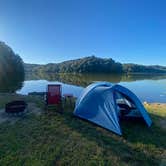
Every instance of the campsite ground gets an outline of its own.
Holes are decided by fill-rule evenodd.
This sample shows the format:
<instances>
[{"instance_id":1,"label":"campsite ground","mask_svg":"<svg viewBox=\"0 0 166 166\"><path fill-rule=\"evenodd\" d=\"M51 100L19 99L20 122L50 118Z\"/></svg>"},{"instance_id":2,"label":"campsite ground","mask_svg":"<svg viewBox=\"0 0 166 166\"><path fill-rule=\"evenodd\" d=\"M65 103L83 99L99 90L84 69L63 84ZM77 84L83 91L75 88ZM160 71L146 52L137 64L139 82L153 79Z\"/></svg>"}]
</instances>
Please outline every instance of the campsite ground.
<instances>
[{"instance_id":1,"label":"campsite ground","mask_svg":"<svg viewBox=\"0 0 166 166\"><path fill-rule=\"evenodd\" d=\"M141 123L128 122L124 121L122 123L123 136L121 137L88 122L77 118L73 116L74 102L72 106L68 103L65 104L63 114L56 113L56 111L51 111L46 114L43 112L44 104L42 98L33 96L21 96L13 94L0 94L0 113L2 113L5 103L14 99L18 99L22 98L29 103L28 110L29 113L19 117L15 117L14 122L11 117L0 123L0 165L68 165L133 165L159 165L163 166L166 165L166 142L165 144L166 136L166 104L157 104L159 103L150 104L146 103L145 106L148 110L154 124L149 128Z\"/></svg>"}]
</instances>

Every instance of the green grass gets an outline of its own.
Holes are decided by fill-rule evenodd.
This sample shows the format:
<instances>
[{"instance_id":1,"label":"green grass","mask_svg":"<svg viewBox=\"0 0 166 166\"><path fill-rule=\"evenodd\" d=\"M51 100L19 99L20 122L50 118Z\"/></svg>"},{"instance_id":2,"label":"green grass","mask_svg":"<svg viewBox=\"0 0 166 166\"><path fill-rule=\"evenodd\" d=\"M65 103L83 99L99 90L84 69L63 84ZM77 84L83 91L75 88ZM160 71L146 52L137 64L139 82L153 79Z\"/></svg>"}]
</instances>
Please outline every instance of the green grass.
<instances>
[{"instance_id":1,"label":"green grass","mask_svg":"<svg viewBox=\"0 0 166 166\"><path fill-rule=\"evenodd\" d=\"M121 137L88 122L74 117L72 113L74 105L72 107L67 104L66 103L63 114L59 114L52 110L47 114L42 114L39 116L31 114L18 121L14 125L7 122L0 124L0 165L33 165L37 166L46 165L111 165L115 166L118 165L136 165L140 166L153 165L166 165L166 161L164 160L166 157L166 129L161 125L166 119L166 110L159 105L154 108L154 106L147 106L149 112L154 123L151 128L146 127L144 124L140 123L126 122L122 122L123 137ZM26 96L26 100L36 102L42 108L43 104L37 98L35 100ZM0 102L0 105L3 106L3 102Z\"/></svg>"}]
</instances>

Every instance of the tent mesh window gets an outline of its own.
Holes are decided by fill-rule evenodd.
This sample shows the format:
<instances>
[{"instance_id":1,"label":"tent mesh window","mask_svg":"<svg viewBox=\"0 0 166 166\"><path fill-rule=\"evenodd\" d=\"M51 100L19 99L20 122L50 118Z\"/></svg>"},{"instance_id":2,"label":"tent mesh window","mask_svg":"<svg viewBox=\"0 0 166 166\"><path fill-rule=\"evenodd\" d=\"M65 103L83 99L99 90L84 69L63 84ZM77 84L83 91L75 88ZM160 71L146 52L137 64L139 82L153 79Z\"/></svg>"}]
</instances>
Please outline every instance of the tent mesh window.
<instances>
[{"instance_id":1,"label":"tent mesh window","mask_svg":"<svg viewBox=\"0 0 166 166\"><path fill-rule=\"evenodd\" d=\"M137 111L137 116L140 116L140 114L136 109L136 107L134 103L130 98L123 94L119 92L115 92L116 103L118 107L118 115L121 116L125 116L135 112L136 113Z\"/></svg>"}]
</instances>

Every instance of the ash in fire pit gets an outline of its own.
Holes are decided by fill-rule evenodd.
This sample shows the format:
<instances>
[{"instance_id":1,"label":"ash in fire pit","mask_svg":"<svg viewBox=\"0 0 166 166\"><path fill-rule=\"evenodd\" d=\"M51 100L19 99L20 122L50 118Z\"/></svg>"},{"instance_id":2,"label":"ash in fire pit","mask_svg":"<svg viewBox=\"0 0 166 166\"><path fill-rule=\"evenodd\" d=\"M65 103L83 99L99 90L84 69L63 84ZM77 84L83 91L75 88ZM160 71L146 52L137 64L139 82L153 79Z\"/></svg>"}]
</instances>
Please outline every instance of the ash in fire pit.
<instances>
[{"instance_id":1,"label":"ash in fire pit","mask_svg":"<svg viewBox=\"0 0 166 166\"><path fill-rule=\"evenodd\" d=\"M24 112L25 108L26 110L27 104L25 101L20 100L18 101L14 101L6 104L5 108L5 112L8 113L17 113Z\"/></svg>"}]
</instances>

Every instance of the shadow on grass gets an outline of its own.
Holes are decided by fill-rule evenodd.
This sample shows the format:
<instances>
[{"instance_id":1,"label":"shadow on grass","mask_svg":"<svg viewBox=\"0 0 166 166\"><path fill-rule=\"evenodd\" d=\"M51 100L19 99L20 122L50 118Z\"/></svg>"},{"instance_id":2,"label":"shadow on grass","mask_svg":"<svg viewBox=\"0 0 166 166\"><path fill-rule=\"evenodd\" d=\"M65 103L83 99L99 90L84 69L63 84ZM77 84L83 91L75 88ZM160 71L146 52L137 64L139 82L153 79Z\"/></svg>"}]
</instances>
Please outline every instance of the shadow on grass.
<instances>
[{"instance_id":1,"label":"shadow on grass","mask_svg":"<svg viewBox=\"0 0 166 166\"><path fill-rule=\"evenodd\" d=\"M59 114L54 110L43 116L39 122L40 124L40 128L37 128L37 132L41 132L42 136L38 144L42 145L43 140L47 140L48 142L47 148L49 152L50 147L54 146L56 147L52 149L59 149L54 155L54 163L63 162L66 155L73 157L73 161L79 160L85 153L89 154L85 157L83 157L86 161L91 160L92 154L97 148L102 149L102 153L99 155L97 155L97 159L102 159L106 165L118 165L118 163L126 163L130 165L141 165L139 164L148 165L159 165L161 161L162 157L160 157L164 150L166 137L165 130L159 127L156 123L160 120L164 120L164 118L153 114L150 115L152 119L153 123L152 127L148 128L144 123L122 120L121 124L123 136L119 136L94 124L84 120L78 118L73 115L74 105L71 106L69 102L64 105L64 110L65 110L63 114ZM78 157L74 156L78 153L77 149L76 151L69 155L66 148L63 148L68 145L73 148L83 141L85 141L79 150L83 149L83 153L80 152L80 156ZM48 136L55 141L49 142ZM44 150L40 150L38 153L44 154ZM92 149L86 149L88 145ZM71 158L67 158L67 162L69 162ZM76 131L77 135L74 135ZM78 133L79 137L77 138ZM54 145L51 144L54 142Z\"/></svg>"},{"instance_id":2,"label":"shadow on grass","mask_svg":"<svg viewBox=\"0 0 166 166\"><path fill-rule=\"evenodd\" d=\"M121 127L122 125L123 137L126 139L130 142L133 143L141 143L147 145L151 145L160 148L166 148L165 139L166 141L166 132L163 128L156 124L157 123L162 120L163 121L166 119L157 115L151 114L150 113L150 118L151 116L153 122L151 127L146 127L148 126L144 123L139 123L131 121L123 121Z\"/></svg>"},{"instance_id":3,"label":"shadow on grass","mask_svg":"<svg viewBox=\"0 0 166 166\"><path fill-rule=\"evenodd\" d=\"M152 114L151 116L154 123L150 129L142 123L138 123L123 121L121 125L122 126L123 136L119 136L96 125L73 116L74 104L72 107L69 102L65 104L64 113L60 114L54 110L40 116L29 115L13 125L5 124L1 124L0 129L0 147L1 145L0 154L0 161L4 162L3 166L11 162L15 165L22 165L28 162L33 166L32 161L40 163L40 165L61 165L91 165L92 160L94 160L94 165L99 165L99 161L103 165L159 165L163 157L161 155L163 154L165 145L165 131L158 126L158 120L164 120L164 118Z\"/></svg>"},{"instance_id":4,"label":"shadow on grass","mask_svg":"<svg viewBox=\"0 0 166 166\"><path fill-rule=\"evenodd\" d=\"M88 140L95 142L98 146L103 148L104 150L103 154L106 156L109 156L108 152L111 151L114 155L119 157L122 161L129 163L136 163L136 165L140 163L144 163L146 165L151 165L158 164L158 162L160 162L156 156L156 152L151 152L151 148L155 147L164 148L165 142L164 144L165 136L165 131L159 128L154 125L150 128L149 128L142 123L135 124L128 122L123 122L122 124L123 136L121 137L111 132L101 128L91 123L78 118L73 116L72 112L70 111L64 114L64 123L73 130L79 132L82 136ZM149 151L148 153L147 153L142 150ZM139 144L143 144L144 145L139 145Z\"/></svg>"}]
</instances>

